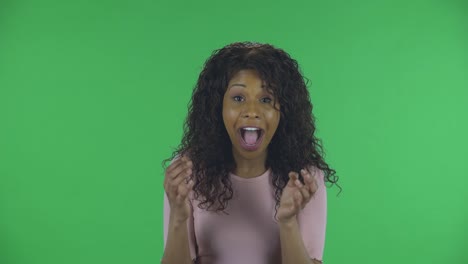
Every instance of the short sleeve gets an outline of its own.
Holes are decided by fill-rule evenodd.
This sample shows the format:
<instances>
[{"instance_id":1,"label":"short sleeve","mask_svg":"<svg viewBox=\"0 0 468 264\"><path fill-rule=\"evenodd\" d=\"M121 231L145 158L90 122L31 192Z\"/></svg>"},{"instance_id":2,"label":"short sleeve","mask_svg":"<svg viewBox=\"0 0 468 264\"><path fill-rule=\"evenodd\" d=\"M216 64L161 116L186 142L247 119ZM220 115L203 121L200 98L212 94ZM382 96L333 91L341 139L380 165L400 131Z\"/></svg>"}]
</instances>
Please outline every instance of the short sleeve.
<instances>
[{"instance_id":1,"label":"short sleeve","mask_svg":"<svg viewBox=\"0 0 468 264\"><path fill-rule=\"evenodd\" d=\"M194 228L193 207L192 208L187 223L188 236L189 242L189 247L190 251L191 259L195 261L196 259L196 242ZM164 248L165 250L168 234L169 225L170 213L170 207L167 195L164 191ZM171 162L172 163L175 159Z\"/></svg>"},{"instance_id":2,"label":"short sleeve","mask_svg":"<svg viewBox=\"0 0 468 264\"><path fill-rule=\"evenodd\" d=\"M311 259L315 259L321 261L323 260L323 256L325 241L327 210L327 197L326 188L324 180L324 172L316 168L311 172L317 174L317 178L318 188L314 195L304 208L298 215L298 222L304 245Z\"/></svg>"}]
</instances>

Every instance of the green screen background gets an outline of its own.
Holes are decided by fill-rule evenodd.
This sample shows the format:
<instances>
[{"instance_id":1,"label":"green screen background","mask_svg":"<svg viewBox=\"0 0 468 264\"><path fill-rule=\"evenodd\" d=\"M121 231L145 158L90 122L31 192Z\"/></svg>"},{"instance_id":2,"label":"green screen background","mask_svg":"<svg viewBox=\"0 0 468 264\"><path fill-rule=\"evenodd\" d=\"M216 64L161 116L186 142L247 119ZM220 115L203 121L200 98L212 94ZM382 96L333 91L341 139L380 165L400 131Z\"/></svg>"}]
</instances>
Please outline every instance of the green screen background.
<instances>
[{"instance_id":1,"label":"green screen background","mask_svg":"<svg viewBox=\"0 0 468 264\"><path fill-rule=\"evenodd\" d=\"M310 79L310 91L317 123L317 136L323 140L326 161L337 171L343 191L338 197L338 187L328 188L328 219L324 263L468 263L468 172L468 124L468 5L466 1L244 1L59 1L5 0L0 2L0 264L158 263L163 252L163 171L161 163L179 143L192 89L204 62L213 50L232 42L245 40L267 42L284 49L297 59L305 76Z\"/></svg>"}]
</instances>

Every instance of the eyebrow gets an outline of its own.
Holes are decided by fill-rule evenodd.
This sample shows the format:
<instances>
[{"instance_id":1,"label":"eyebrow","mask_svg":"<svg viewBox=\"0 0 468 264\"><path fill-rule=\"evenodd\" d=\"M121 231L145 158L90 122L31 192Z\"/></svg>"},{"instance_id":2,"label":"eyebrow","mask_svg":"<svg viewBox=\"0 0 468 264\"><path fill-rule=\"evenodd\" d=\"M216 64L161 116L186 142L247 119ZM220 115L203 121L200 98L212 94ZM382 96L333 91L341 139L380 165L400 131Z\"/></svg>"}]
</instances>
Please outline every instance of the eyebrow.
<instances>
[{"instance_id":1,"label":"eyebrow","mask_svg":"<svg viewBox=\"0 0 468 264\"><path fill-rule=\"evenodd\" d=\"M246 85L242 84L239 84L235 83L237 84L233 84L228 88L230 88L234 86L240 86L244 88L246 88ZM265 87L265 85L260 86L264 89Z\"/></svg>"},{"instance_id":2,"label":"eyebrow","mask_svg":"<svg viewBox=\"0 0 468 264\"><path fill-rule=\"evenodd\" d=\"M233 84L229 87L238 86L240 86L246 88L246 85L242 84L239 84L235 83L237 84Z\"/></svg>"}]
</instances>

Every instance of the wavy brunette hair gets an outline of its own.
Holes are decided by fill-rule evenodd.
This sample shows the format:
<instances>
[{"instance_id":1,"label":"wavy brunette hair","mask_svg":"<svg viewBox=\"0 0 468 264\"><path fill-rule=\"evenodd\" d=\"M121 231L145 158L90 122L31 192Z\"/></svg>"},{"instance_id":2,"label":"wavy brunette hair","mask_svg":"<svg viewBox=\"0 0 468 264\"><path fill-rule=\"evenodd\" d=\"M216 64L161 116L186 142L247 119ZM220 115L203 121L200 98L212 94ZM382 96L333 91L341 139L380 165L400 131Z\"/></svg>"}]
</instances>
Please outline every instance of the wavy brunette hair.
<instances>
[{"instance_id":1,"label":"wavy brunette hair","mask_svg":"<svg viewBox=\"0 0 468 264\"><path fill-rule=\"evenodd\" d=\"M163 167L169 161L181 155L186 155L193 161L192 176L194 183L193 189L196 199L202 197L198 206L204 209L225 212L228 202L233 196L233 191L230 179L227 174L236 167L232 153L232 145L223 121L222 112L223 98L230 80L238 71L245 69L252 69L257 71L262 79L266 84L266 89L273 94L280 105L280 120L276 131L268 147L268 153L265 167L271 169L272 177L272 183L275 189L276 212L278 208L282 192L289 179L288 173L312 166L319 168L324 172L325 181L337 185L341 189L337 183L338 177L335 170L331 169L322 157L323 150L321 140L314 136L315 129L315 123L307 85L302 75L296 60L292 59L288 53L271 45L252 42L236 42L214 51L205 63L192 94L191 101L188 105L188 114L184 124L184 134L181 143L173 153L171 157L163 161ZM300 181L304 183L303 176L299 175Z\"/></svg>"}]
</instances>

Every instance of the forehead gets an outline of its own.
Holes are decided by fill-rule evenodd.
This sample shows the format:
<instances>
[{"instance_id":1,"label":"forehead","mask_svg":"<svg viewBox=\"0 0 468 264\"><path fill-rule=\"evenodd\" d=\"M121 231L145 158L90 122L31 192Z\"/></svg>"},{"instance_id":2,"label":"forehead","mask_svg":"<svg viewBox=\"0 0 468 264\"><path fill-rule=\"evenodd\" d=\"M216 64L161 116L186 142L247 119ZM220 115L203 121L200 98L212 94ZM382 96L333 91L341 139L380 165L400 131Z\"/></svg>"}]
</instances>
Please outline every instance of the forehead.
<instances>
[{"instance_id":1,"label":"forehead","mask_svg":"<svg viewBox=\"0 0 468 264\"><path fill-rule=\"evenodd\" d=\"M261 79L261 77L257 71L249 69L245 69L247 70L241 70L237 72L237 73L233 75L229 82L229 88L233 87L240 87L255 86L260 87L265 90L266 85L265 81Z\"/></svg>"}]
</instances>

